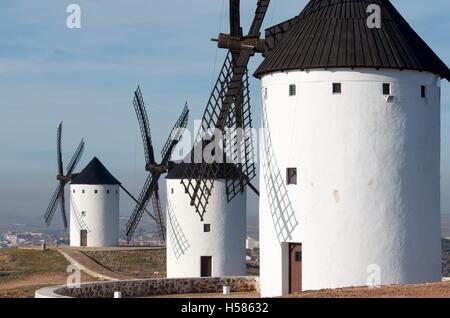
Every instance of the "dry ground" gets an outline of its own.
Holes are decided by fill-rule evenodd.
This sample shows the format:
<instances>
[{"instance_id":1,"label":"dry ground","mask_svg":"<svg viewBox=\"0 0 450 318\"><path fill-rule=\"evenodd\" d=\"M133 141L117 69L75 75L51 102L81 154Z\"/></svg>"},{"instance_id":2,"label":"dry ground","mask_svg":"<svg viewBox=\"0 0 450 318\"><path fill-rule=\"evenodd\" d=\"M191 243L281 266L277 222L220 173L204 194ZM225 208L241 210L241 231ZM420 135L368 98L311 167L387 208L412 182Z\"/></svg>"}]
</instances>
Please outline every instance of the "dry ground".
<instances>
[{"instance_id":1,"label":"dry ground","mask_svg":"<svg viewBox=\"0 0 450 318\"><path fill-rule=\"evenodd\" d=\"M192 294L183 294L169 295L165 295L146 297L147 298L238 298L242 299L247 298L260 298L260 294L256 292L238 292L228 295L224 295L221 293L214 293Z\"/></svg>"},{"instance_id":2,"label":"dry ground","mask_svg":"<svg viewBox=\"0 0 450 318\"><path fill-rule=\"evenodd\" d=\"M44 251L28 249L0 249L0 298L9 297L34 297L34 291L44 286L65 284L69 273L66 273L66 268L70 263L58 252L54 250L48 250ZM83 282L92 281L96 281L91 277L83 273L81 277Z\"/></svg>"},{"instance_id":3,"label":"dry ground","mask_svg":"<svg viewBox=\"0 0 450 318\"><path fill-rule=\"evenodd\" d=\"M374 288L360 287L331 290L326 290L305 292L288 296L291 298L450 298L450 282L445 282L411 285L404 285L384 286L380 288Z\"/></svg>"},{"instance_id":4,"label":"dry ground","mask_svg":"<svg viewBox=\"0 0 450 318\"><path fill-rule=\"evenodd\" d=\"M442 282L440 283L396 286L385 286L380 288L370 289L365 287L357 288L350 288L331 290L310 291L286 296L286 298L450 298L450 282ZM250 292L246 293L232 293L229 297L219 293L203 294L166 295L150 297L148 298L230 298L260 298L259 294L255 292Z\"/></svg>"}]
</instances>

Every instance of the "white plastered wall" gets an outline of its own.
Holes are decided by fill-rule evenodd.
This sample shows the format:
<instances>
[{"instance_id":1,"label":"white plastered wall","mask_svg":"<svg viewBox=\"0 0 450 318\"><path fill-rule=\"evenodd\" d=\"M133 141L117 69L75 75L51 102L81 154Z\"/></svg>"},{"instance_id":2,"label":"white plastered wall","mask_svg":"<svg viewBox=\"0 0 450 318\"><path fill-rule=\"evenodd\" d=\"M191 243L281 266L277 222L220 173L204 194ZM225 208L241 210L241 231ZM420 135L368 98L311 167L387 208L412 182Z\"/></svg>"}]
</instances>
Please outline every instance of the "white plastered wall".
<instances>
[{"instance_id":1,"label":"white plastered wall","mask_svg":"<svg viewBox=\"0 0 450 318\"><path fill-rule=\"evenodd\" d=\"M118 185L70 185L70 245L75 247L80 246L81 242L80 237L80 232L83 228L87 230L87 247L113 247L118 245L119 235L119 197L120 193Z\"/></svg>"},{"instance_id":2,"label":"white plastered wall","mask_svg":"<svg viewBox=\"0 0 450 318\"><path fill-rule=\"evenodd\" d=\"M289 292L287 254L282 252L282 242L297 242L303 244L303 290L309 290L364 285L370 280L374 264L380 268L380 284L403 284L441 280L440 253L440 77L429 73L409 71L357 69L353 70L316 70L272 74L262 77L263 113L263 124L266 128L261 147L260 212L261 284L262 296L278 296ZM298 168L298 184L286 186L286 171L288 167ZM382 83L390 83L394 100L388 103L382 93ZM332 83L342 83L342 94L332 94ZM291 83L296 85L296 96L288 96ZM421 99L420 86L425 84L427 97Z\"/></svg>"},{"instance_id":3,"label":"white plastered wall","mask_svg":"<svg viewBox=\"0 0 450 318\"><path fill-rule=\"evenodd\" d=\"M212 256L212 273L213 277L234 276L244 276L246 271L245 257L246 221L246 198L245 193L236 197L229 203L227 202L224 180L216 180L213 187L203 222L200 221L200 216L195 212L195 208L190 205L190 199L179 179L167 179L167 209L166 214L167 234L167 277L171 278L190 277L200 277L200 256ZM203 224L210 224L211 232L204 232Z\"/></svg>"}]
</instances>

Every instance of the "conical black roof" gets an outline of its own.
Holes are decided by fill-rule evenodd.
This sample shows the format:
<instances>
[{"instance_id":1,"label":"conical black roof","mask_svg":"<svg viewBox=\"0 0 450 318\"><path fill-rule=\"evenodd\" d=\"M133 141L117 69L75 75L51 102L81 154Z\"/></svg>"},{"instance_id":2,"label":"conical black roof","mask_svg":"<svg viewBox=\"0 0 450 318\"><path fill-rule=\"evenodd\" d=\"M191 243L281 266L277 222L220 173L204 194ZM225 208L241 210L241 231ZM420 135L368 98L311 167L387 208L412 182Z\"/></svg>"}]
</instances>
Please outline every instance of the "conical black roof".
<instances>
[{"instance_id":1,"label":"conical black roof","mask_svg":"<svg viewBox=\"0 0 450 318\"><path fill-rule=\"evenodd\" d=\"M406 70L428 71L450 80L450 70L433 51L409 25L406 21L388 0L310 0L294 24L283 38L268 55L255 73L256 78L269 73L293 70L300 70L318 68L381 68ZM367 21L369 15L366 11L370 4L380 5L381 11L381 28L368 28Z\"/></svg>"},{"instance_id":2,"label":"conical black roof","mask_svg":"<svg viewBox=\"0 0 450 318\"><path fill-rule=\"evenodd\" d=\"M96 185L119 185L120 183L106 168L100 161L96 156L91 161L80 173L73 176L70 184Z\"/></svg>"}]
</instances>

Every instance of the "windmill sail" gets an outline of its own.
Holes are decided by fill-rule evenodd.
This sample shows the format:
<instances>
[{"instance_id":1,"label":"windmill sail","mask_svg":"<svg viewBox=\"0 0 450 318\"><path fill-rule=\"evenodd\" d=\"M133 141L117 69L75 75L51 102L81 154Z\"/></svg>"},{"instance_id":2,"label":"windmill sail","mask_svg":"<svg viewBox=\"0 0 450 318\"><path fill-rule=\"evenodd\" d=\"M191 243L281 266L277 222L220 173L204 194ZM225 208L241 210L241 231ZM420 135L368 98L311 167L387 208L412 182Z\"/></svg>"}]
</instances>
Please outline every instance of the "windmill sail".
<instances>
[{"instance_id":1,"label":"windmill sail","mask_svg":"<svg viewBox=\"0 0 450 318\"><path fill-rule=\"evenodd\" d=\"M82 155L84 151L84 140L82 139L70 161L68 165L66 170L66 174L64 174L63 162L62 155L62 123L60 123L57 130L57 176L58 184L56 189L53 194L47 209L44 215L44 219L47 226L50 226L52 220L59 204L63 223L65 229L67 229L68 225L67 219L65 197L65 193L64 193L66 184L71 180L72 174Z\"/></svg>"},{"instance_id":2,"label":"windmill sail","mask_svg":"<svg viewBox=\"0 0 450 318\"><path fill-rule=\"evenodd\" d=\"M187 126L189 111L187 104L184 107L180 116L173 127L165 144L162 150L162 161L158 165L155 160L147 112L145 108L144 101L140 87L139 86L134 95L133 103L141 130L141 134L143 141L146 163L145 169L150 172L142 189L139 197L136 201L136 205L126 225L126 235L129 242L131 240L138 225L151 200L153 213L148 213L156 223L159 237L162 241L166 241L166 233L165 222L161 206L158 182L162 174L166 172L174 149L181 139L183 131Z\"/></svg>"},{"instance_id":3,"label":"windmill sail","mask_svg":"<svg viewBox=\"0 0 450 318\"><path fill-rule=\"evenodd\" d=\"M252 147L252 142L238 134L234 143L228 144L223 140L215 140L222 137L228 124L232 128L251 128L251 115L248 91L248 76L247 67L251 57L258 51L260 30L271 0L259 0L253 21L246 37L242 37L242 30L240 26L239 8L240 0L230 0L230 36L222 35L226 40L218 40L219 46L228 44L229 50L215 86L207 104L202 120L201 127L196 139L196 145L204 145L203 140L208 140L217 144L224 144L226 149L239 158L237 166L241 172L237 185L234 181L227 180L227 198L231 200L239 193L243 193L245 187L255 175L255 169L248 159L252 150L247 147ZM220 162L207 163L203 160L199 165L187 165L182 182L186 191L190 197L191 203L203 222L210 195L214 186L214 182L218 175ZM238 150L234 151L230 148L232 144ZM243 164L243 160L249 163ZM190 178L193 174L196 178Z\"/></svg>"}]
</instances>

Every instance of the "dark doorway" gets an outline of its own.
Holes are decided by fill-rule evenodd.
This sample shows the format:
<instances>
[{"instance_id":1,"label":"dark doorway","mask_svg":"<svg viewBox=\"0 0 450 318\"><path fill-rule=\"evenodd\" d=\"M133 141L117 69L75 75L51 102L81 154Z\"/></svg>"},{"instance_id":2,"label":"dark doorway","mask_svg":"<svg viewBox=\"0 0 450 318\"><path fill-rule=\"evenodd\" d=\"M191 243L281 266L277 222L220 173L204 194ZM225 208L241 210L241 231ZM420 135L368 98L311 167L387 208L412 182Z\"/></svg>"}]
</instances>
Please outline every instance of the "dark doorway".
<instances>
[{"instance_id":1,"label":"dark doorway","mask_svg":"<svg viewBox=\"0 0 450 318\"><path fill-rule=\"evenodd\" d=\"M80 233L80 246L87 246L87 230L81 230Z\"/></svg>"},{"instance_id":2,"label":"dark doorway","mask_svg":"<svg viewBox=\"0 0 450 318\"><path fill-rule=\"evenodd\" d=\"M289 246L289 293L296 293L302 291L302 244L298 243L290 243Z\"/></svg>"},{"instance_id":3,"label":"dark doorway","mask_svg":"<svg viewBox=\"0 0 450 318\"><path fill-rule=\"evenodd\" d=\"M212 257L210 256L202 256L201 259L201 277L211 277L212 275Z\"/></svg>"}]
</instances>

